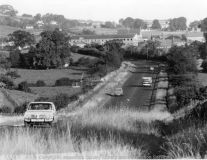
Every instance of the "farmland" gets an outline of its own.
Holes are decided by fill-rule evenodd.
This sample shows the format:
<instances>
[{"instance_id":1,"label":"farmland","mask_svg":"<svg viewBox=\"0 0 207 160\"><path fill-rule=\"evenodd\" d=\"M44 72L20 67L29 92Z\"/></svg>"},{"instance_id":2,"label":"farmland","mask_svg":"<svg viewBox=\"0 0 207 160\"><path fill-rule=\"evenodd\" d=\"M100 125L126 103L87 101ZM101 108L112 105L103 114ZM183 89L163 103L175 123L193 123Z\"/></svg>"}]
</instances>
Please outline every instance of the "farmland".
<instances>
[{"instance_id":1,"label":"farmland","mask_svg":"<svg viewBox=\"0 0 207 160\"><path fill-rule=\"evenodd\" d=\"M18 69L14 69L18 72L17 73L22 77L15 79L15 83L17 84L23 81L27 81L29 83L35 83L39 80L43 80L48 86L52 86L54 85L56 80L65 77L67 77L71 79L77 79L77 80L81 78L81 76L84 71L80 70L70 69L58 69L42 70L38 70ZM86 74L83 75L86 76Z\"/></svg>"},{"instance_id":2,"label":"farmland","mask_svg":"<svg viewBox=\"0 0 207 160\"><path fill-rule=\"evenodd\" d=\"M5 37L9 34L19 29L20 28L13 27L2 25L0 25L0 37Z\"/></svg>"},{"instance_id":3,"label":"farmland","mask_svg":"<svg viewBox=\"0 0 207 160\"><path fill-rule=\"evenodd\" d=\"M81 92L81 88L73 88L70 86L61 86L59 87L30 87L33 93L37 94L40 97L50 97L55 96L61 93L66 94L69 96L71 96L77 93L80 93Z\"/></svg>"},{"instance_id":4,"label":"farmland","mask_svg":"<svg viewBox=\"0 0 207 160\"><path fill-rule=\"evenodd\" d=\"M205 73L198 73L198 78L200 82L203 86L207 86L207 74Z\"/></svg>"}]
</instances>

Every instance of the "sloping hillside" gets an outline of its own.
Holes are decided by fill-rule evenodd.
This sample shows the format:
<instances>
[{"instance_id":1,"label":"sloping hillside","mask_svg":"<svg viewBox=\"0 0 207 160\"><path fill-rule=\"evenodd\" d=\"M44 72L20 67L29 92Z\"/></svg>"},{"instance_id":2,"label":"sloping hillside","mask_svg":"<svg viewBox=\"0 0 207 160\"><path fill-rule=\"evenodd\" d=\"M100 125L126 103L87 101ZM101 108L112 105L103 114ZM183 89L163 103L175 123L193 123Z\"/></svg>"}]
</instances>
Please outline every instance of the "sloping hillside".
<instances>
[{"instance_id":1,"label":"sloping hillside","mask_svg":"<svg viewBox=\"0 0 207 160\"><path fill-rule=\"evenodd\" d=\"M1 103L0 107L6 106L10 108L11 108L12 112L13 111L15 107L19 106L26 102L34 101L37 97L37 95L23 92L15 90L0 89L0 105Z\"/></svg>"},{"instance_id":2,"label":"sloping hillside","mask_svg":"<svg viewBox=\"0 0 207 160\"><path fill-rule=\"evenodd\" d=\"M0 25L0 37L5 37L9 34L12 33L17 30L21 28L7 26L5 25Z\"/></svg>"}]
</instances>

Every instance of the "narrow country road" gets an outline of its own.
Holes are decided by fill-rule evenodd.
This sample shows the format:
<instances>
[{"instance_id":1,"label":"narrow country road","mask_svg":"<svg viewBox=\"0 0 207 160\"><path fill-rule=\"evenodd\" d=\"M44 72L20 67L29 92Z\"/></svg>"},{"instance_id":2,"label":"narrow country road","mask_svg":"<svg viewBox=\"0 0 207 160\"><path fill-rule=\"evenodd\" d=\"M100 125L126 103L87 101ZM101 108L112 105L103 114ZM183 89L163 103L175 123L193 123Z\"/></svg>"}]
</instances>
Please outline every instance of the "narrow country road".
<instances>
[{"instance_id":1,"label":"narrow country road","mask_svg":"<svg viewBox=\"0 0 207 160\"><path fill-rule=\"evenodd\" d=\"M112 97L111 100L104 106L107 107L119 106L121 105L126 106L132 108L132 107L140 109L148 109L148 108L150 105L151 98L152 94L153 86L151 87L143 87L142 84L142 77L144 76L148 76L153 77L153 82L154 82L156 75L155 71L151 71L150 72L149 67L152 66L156 67L158 65L154 62L153 62L142 60L144 61L139 61L133 62L137 67L132 71L131 72L132 74L128 80L124 83L123 88L124 95L119 97Z\"/></svg>"}]
</instances>

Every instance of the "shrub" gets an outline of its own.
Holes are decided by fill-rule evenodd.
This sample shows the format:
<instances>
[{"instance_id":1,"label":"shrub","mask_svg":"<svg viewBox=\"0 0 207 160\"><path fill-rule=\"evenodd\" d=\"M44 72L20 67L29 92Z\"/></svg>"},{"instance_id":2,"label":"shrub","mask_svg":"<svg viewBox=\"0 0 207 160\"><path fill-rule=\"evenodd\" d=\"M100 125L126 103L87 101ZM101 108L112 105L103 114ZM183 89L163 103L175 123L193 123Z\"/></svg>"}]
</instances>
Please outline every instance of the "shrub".
<instances>
[{"instance_id":1,"label":"shrub","mask_svg":"<svg viewBox=\"0 0 207 160\"><path fill-rule=\"evenodd\" d=\"M57 110L61 110L59 109L64 108L69 104L70 100L70 97L66 94L61 93L61 94L55 96L51 99L52 103L53 101L55 105Z\"/></svg>"},{"instance_id":2,"label":"shrub","mask_svg":"<svg viewBox=\"0 0 207 160\"><path fill-rule=\"evenodd\" d=\"M205 59L202 63L201 67L202 67L204 72L207 72L207 59Z\"/></svg>"},{"instance_id":3,"label":"shrub","mask_svg":"<svg viewBox=\"0 0 207 160\"><path fill-rule=\"evenodd\" d=\"M6 106L2 106L0 109L0 113L12 113L12 109L10 107Z\"/></svg>"},{"instance_id":4,"label":"shrub","mask_svg":"<svg viewBox=\"0 0 207 160\"><path fill-rule=\"evenodd\" d=\"M14 113L22 114L26 112L24 111L26 111L28 102L27 102L23 103L23 104L19 106L14 109Z\"/></svg>"},{"instance_id":5,"label":"shrub","mask_svg":"<svg viewBox=\"0 0 207 160\"><path fill-rule=\"evenodd\" d=\"M70 97L70 101L74 101L78 100L78 95L73 95Z\"/></svg>"},{"instance_id":6,"label":"shrub","mask_svg":"<svg viewBox=\"0 0 207 160\"><path fill-rule=\"evenodd\" d=\"M36 87L41 87L46 86L46 83L42 80L38 80L36 83Z\"/></svg>"},{"instance_id":7,"label":"shrub","mask_svg":"<svg viewBox=\"0 0 207 160\"><path fill-rule=\"evenodd\" d=\"M197 98L197 92L195 88L193 87L188 87L184 86L182 87L176 87L175 90L175 94L177 101L178 104L180 108L184 106L185 106L190 103L191 99L193 99Z\"/></svg>"},{"instance_id":8,"label":"shrub","mask_svg":"<svg viewBox=\"0 0 207 160\"><path fill-rule=\"evenodd\" d=\"M66 77L62 77L64 78L61 78L57 80L56 79L55 86L68 86L72 85L73 82L74 81Z\"/></svg>"},{"instance_id":9,"label":"shrub","mask_svg":"<svg viewBox=\"0 0 207 160\"><path fill-rule=\"evenodd\" d=\"M27 92L31 92L31 88L30 90L29 85L26 81L21 82L19 85L18 83L18 88L17 89L21 91Z\"/></svg>"},{"instance_id":10,"label":"shrub","mask_svg":"<svg viewBox=\"0 0 207 160\"><path fill-rule=\"evenodd\" d=\"M168 104L168 109L170 113L173 113L181 108L180 107L176 102L171 102L173 103Z\"/></svg>"},{"instance_id":11,"label":"shrub","mask_svg":"<svg viewBox=\"0 0 207 160\"><path fill-rule=\"evenodd\" d=\"M12 79L2 74L0 76L0 82L4 82L2 83L6 84L6 88L11 89L15 88L14 87L14 83Z\"/></svg>"},{"instance_id":12,"label":"shrub","mask_svg":"<svg viewBox=\"0 0 207 160\"><path fill-rule=\"evenodd\" d=\"M6 76L9 76L14 79L19 78L21 76L16 72L18 71L8 71L6 74Z\"/></svg>"},{"instance_id":13,"label":"shrub","mask_svg":"<svg viewBox=\"0 0 207 160\"><path fill-rule=\"evenodd\" d=\"M39 98L35 99L36 102L49 101L50 101L50 98L48 97L37 97Z\"/></svg>"}]
</instances>

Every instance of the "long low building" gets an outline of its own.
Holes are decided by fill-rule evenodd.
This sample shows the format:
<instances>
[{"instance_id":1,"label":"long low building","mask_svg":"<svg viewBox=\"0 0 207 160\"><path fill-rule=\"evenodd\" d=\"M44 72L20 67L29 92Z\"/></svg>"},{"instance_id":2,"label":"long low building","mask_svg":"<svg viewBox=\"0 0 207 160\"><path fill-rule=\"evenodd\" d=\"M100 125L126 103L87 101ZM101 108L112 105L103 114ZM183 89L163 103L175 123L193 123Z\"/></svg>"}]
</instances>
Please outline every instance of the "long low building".
<instances>
[{"instance_id":1,"label":"long low building","mask_svg":"<svg viewBox=\"0 0 207 160\"><path fill-rule=\"evenodd\" d=\"M121 40L124 44L125 45L131 45L138 46L138 43L141 41L143 41L142 35L135 34L130 34L126 35L84 35L76 36L72 36L70 41L68 42L72 45L76 45L82 47L87 44L96 43L103 45L106 42L112 40Z\"/></svg>"}]
</instances>

